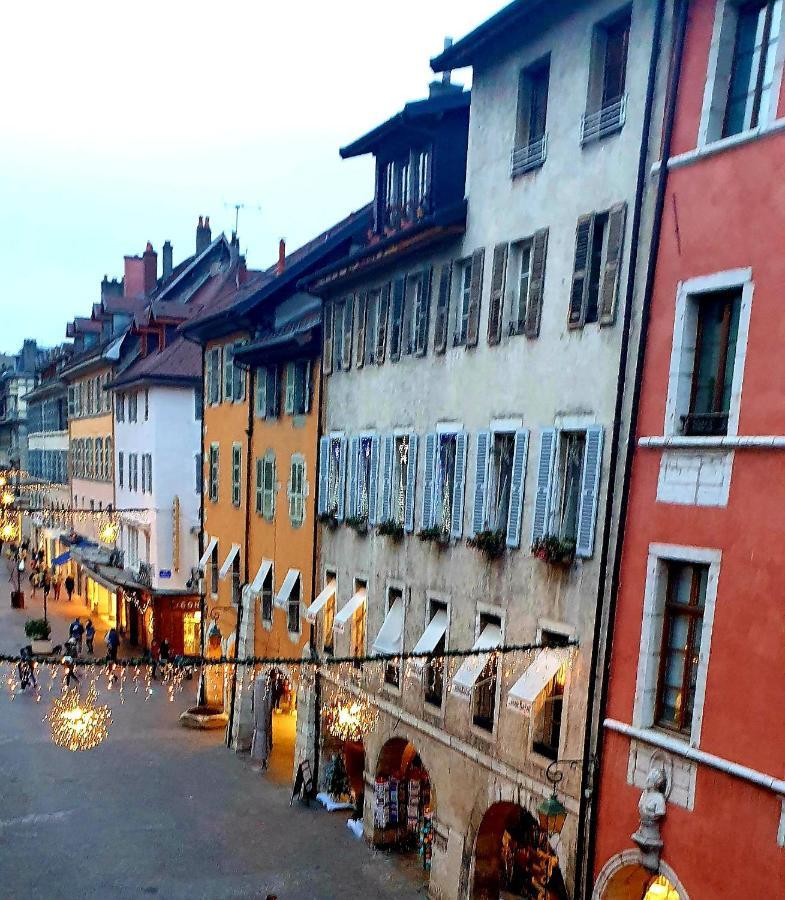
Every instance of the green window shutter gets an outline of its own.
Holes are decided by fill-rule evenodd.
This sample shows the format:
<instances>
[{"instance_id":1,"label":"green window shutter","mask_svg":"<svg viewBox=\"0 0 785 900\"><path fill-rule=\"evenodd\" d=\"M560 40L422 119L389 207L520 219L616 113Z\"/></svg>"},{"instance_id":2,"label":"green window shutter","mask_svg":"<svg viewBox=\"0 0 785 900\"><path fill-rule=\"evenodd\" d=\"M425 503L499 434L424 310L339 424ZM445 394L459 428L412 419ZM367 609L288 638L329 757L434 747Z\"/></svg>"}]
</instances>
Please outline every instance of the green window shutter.
<instances>
[{"instance_id":1,"label":"green window shutter","mask_svg":"<svg viewBox=\"0 0 785 900\"><path fill-rule=\"evenodd\" d=\"M284 410L285 414L290 415L294 414L295 404L295 383L296 365L292 362L286 363L285 376L285 399Z\"/></svg>"},{"instance_id":2,"label":"green window shutter","mask_svg":"<svg viewBox=\"0 0 785 900\"><path fill-rule=\"evenodd\" d=\"M376 340L376 350L375 361L377 365L383 364L385 360L386 347L387 341L387 333L390 299L391 286L388 282L382 288L379 301L378 320Z\"/></svg>"},{"instance_id":3,"label":"green window shutter","mask_svg":"<svg viewBox=\"0 0 785 900\"><path fill-rule=\"evenodd\" d=\"M539 336L542 309L548 238L548 228L536 232L532 240L531 259L531 271L525 317L524 329L526 336L533 338Z\"/></svg>"},{"instance_id":4,"label":"green window shutter","mask_svg":"<svg viewBox=\"0 0 785 900\"><path fill-rule=\"evenodd\" d=\"M479 334L479 324L481 305L485 249L481 248L474 251L472 255L468 316L466 338L466 346L473 347L477 345Z\"/></svg>"},{"instance_id":5,"label":"green window shutter","mask_svg":"<svg viewBox=\"0 0 785 900\"><path fill-rule=\"evenodd\" d=\"M343 356L341 366L342 370L347 370L351 369L352 353L353 313L353 295L348 295L345 300L343 323L344 334L343 335Z\"/></svg>"},{"instance_id":6,"label":"green window shutter","mask_svg":"<svg viewBox=\"0 0 785 900\"><path fill-rule=\"evenodd\" d=\"M265 418L267 413L266 401L267 387L267 367L257 367L255 375L255 415L259 418Z\"/></svg>"},{"instance_id":7,"label":"green window shutter","mask_svg":"<svg viewBox=\"0 0 785 900\"><path fill-rule=\"evenodd\" d=\"M572 327L582 327L585 322L589 283L589 261L593 237L594 221L593 214L580 216L577 220L574 265L570 298L568 324Z\"/></svg>"},{"instance_id":8,"label":"green window shutter","mask_svg":"<svg viewBox=\"0 0 785 900\"><path fill-rule=\"evenodd\" d=\"M233 369L233 358L234 352L232 347L228 345L224 347L223 385L223 393L225 401L230 402L233 396L233 384L234 380Z\"/></svg>"},{"instance_id":9,"label":"green window shutter","mask_svg":"<svg viewBox=\"0 0 785 900\"><path fill-rule=\"evenodd\" d=\"M599 325L612 325L615 320L619 279L621 266L626 218L626 203L621 203L612 207L608 212L606 261L600 285L599 312Z\"/></svg>"},{"instance_id":10,"label":"green window shutter","mask_svg":"<svg viewBox=\"0 0 785 900\"><path fill-rule=\"evenodd\" d=\"M263 472L264 462L262 458L257 457L255 461L255 512L261 515L263 508Z\"/></svg>"},{"instance_id":11,"label":"green window shutter","mask_svg":"<svg viewBox=\"0 0 785 900\"><path fill-rule=\"evenodd\" d=\"M357 297L357 323L356 346L356 367L359 369L363 367L365 356L365 345L367 302L367 291L361 291Z\"/></svg>"},{"instance_id":12,"label":"green window shutter","mask_svg":"<svg viewBox=\"0 0 785 900\"><path fill-rule=\"evenodd\" d=\"M442 354L446 351L449 323L449 309L452 272L452 261L442 265L440 270L434 327L434 353Z\"/></svg>"},{"instance_id":13,"label":"green window shutter","mask_svg":"<svg viewBox=\"0 0 785 900\"><path fill-rule=\"evenodd\" d=\"M330 301L323 305L322 326L322 370L323 374L328 375L332 372L333 342L333 305Z\"/></svg>"},{"instance_id":14,"label":"green window shutter","mask_svg":"<svg viewBox=\"0 0 785 900\"><path fill-rule=\"evenodd\" d=\"M398 278L393 282L390 309L390 362L396 362L400 360L401 352L404 301L405 297L405 278Z\"/></svg>"},{"instance_id":15,"label":"green window shutter","mask_svg":"<svg viewBox=\"0 0 785 900\"><path fill-rule=\"evenodd\" d=\"M417 306L415 310L415 356L426 356L429 330L429 320L431 296L431 288L433 272L432 267L428 266L422 273L422 283Z\"/></svg>"},{"instance_id":16,"label":"green window shutter","mask_svg":"<svg viewBox=\"0 0 785 900\"><path fill-rule=\"evenodd\" d=\"M506 243L495 245L493 255L489 307L488 330L488 344L493 345L498 344L501 339L504 295L505 289L508 254L508 247Z\"/></svg>"}]
</instances>

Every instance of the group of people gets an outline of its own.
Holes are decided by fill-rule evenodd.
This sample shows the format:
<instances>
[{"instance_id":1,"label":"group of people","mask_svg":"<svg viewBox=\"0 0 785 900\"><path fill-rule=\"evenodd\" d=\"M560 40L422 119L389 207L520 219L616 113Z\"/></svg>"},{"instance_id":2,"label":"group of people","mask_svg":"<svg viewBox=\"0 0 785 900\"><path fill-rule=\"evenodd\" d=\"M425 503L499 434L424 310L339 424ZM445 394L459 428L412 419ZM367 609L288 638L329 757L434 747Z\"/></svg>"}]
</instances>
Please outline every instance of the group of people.
<instances>
[{"instance_id":1,"label":"group of people","mask_svg":"<svg viewBox=\"0 0 785 900\"><path fill-rule=\"evenodd\" d=\"M17 564L24 563L28 565L28 578L34 597L39 587L43 592L46 600L52 592L54 600L59 600L64 586L69 602L71 601L75 588L74 578L69 574L64 577L60 568L46 566L44 549L30 551L29 540L25 539L20 545L13 544L9 545L9 554ZM8 580L15 578L13 571ZM0 542L0 552L2 552L2 542ZM21 564L18 568L23 571Z\"/></svg>"},{"instance_id":2,"label":"group of people","mask_svg":"<svg viewBox=\"0 0 785 900\"><path fill-rule=\"evenodd\" d=\"M69 626L69 636L68 643L73 644L73 649L77 655L82 652L83 638L86 642L86 649L89 654L93 654L96 630L90 617L83 626L78 615ZM111 627L106 635L107 656L111 661L116 662L120 639L116 627Z\"/></svg>"}]
</instances>

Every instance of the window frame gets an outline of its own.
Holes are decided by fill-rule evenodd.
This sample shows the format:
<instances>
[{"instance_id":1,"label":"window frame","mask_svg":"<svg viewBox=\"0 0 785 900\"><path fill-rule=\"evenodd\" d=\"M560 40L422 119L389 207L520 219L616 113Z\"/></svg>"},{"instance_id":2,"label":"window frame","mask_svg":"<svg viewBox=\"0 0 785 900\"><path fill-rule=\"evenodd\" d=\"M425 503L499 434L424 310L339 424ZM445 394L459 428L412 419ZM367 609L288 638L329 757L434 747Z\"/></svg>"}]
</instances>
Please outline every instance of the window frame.
<instances>
[{"instance_id":1,"label":"window frame","mask_svg":"<svg viewBox=\"0 0 785 900\"><path fill-rule=\"evenodd\" d=\"M561 756L561 747L566 730L564 720L564 713L568 708L569 666L562 664L567 670L564 676L564 684L560 686L561 692L553 696L545 696L552 684L556 683L562 667L548 683L536 700L532 710L529 743L529 753L551 763ZM574 629L560 623L540 621L536 636L537 643L556 647L567 646L570 640L575 638ZM555 748L538 739L541 730L540 717L546 717L546 704L551 704L551 711L557 701L559 703L558 738Z\"/></svg>"},{"instance_id":2,"label":"window frame","mask_svg":"<svg viewBox=\"0 0 785 900\"><path fill-rule=\"evenodd\" d=\"M448 685L447 671L443 663L440 677L441 684L440 700L438 704L429 698L435 697L435 693L429 690L429 676L433 668L433 661L427 660L423 667L422 685L423 689L423 701L426 712L444 718ZM426 595L424 631L428 627L438 611L442 609L446 612L447 620L447 625L443 639L445 652L450 648L451 603L449 597L429 592ZM435 652L439 645L438 643Z\"/></svg>"},{"instance_id":3,"label":"window frame","mask_svg":"<svg viewBox=\"0 0 785 900\"><path fill-rule=\"evenodd\" d=\"M399 657L396 663L389 659L385 664L382 673L382 683L385 690L395 694L400 694L402 690L404 677L403 662ZM401 599L403 610L402 633L405 637L405 629L407 606L407 589L403 583L395 580L387 582L385 593L384 621L396 599ZM395 674L395 680L389 680L388 676Z\"/></svg>"},{"instance_id":4,"label":"window frame","mask_svg":"<svg viewBox=\"0 0 785 900\"><path fill-rule=\"evenodd\" d=\"M231 466L231 499L233 507L240 507L242 498L242 444L234 441L232 445Z\"/></svg>"},{"instance_id":5,"label":"window frame","mask_svg":"<svg viewBox=\"0 0 785 900\"><path fill-rule=\"evenodd\" d=\"M453 280L456 287L457 301L454 305L456 312L456 318L453 342L453 346L466 346L468 339L468 331L471 303L472 266L473 262L472 255L456 261L459 273L459 278Z\"/></svg>"},{"instance_id":6,"label":"window frame","mask_svg":"<svg viewBox=\"0 0 785 900\"><path fill-rule=\"evenodd\" d=\"M208 497L211 502L217 503L219 498L220 453L220 446L218 442L212 442L209 447L208 468Z\"/></svg>"},{"instance_id":7,"label":"window frame","mask_svg":"<svg viewBox=\"0 0 785 900\"><path fill-rule=\"evenodd\" d=\"M489 729L476 721L481 717L475 712L477 704L476 695L480 678L479 676L472 689L469 708L470 728L472 733L488 741L495 741L497 737L501 708L500 700L503 677L503 670L497 653L491 652L491 660L495 661L493 677L494 681L492 718ZM475 631L473 643L477 640L487 624L497 623L500 630L502 644L504 643L506 622L504 612L497 607L484 603L478 603L475 614Z\"/></svg>"},{"instance_id":8,"label":"window frame","mask_svg":"<svg viewBox=\"0 0 785 900\"><path fill-rule=\"evenodd\" d=\"M290 461L290 474L288 488L288 509L290 525L299 529L304 524L306 516L305 502L307 494L307 483L306 479L307 471L305 457L299 453L294 453ZM295 490L295 471L299 472L299 490Z\"/></svg>"}]
</instances>

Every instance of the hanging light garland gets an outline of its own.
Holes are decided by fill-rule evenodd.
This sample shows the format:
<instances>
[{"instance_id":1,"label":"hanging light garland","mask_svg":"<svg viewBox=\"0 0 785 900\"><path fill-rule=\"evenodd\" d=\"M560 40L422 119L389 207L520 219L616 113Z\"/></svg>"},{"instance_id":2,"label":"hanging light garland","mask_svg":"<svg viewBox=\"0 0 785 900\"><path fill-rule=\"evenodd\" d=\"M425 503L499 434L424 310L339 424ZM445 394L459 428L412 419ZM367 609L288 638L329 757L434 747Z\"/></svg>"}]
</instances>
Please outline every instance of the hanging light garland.
<instances>
[{"instance_id":1,"label":"hanging light garland","mask_svg":"<svg viewBox=\"0 0 785 900\"><path fill-rule=\"evenodd\" d=\"M108 705L96 706L97 694L95 687L91 686L85 700L81 701L78 688L67 689L60 698L53 698L51 707L44 720L50 724L52 742L58 746L73 752L93 749L106 739L111 721L111 713Z\"/></svg>"},{"instance_id":2,"label":"hanging light garland","mask_svg":"<svg viewBox=\"0 0 785 900\"><path fill-rule=\"evenodd\" d=\"M322 709L322 715L327 729L329 733L340 740L351 742L359 742L367 734L375 728L378 718L378 710L364 697L351 694L340 689Z\"/></svg>"}]
</instances>

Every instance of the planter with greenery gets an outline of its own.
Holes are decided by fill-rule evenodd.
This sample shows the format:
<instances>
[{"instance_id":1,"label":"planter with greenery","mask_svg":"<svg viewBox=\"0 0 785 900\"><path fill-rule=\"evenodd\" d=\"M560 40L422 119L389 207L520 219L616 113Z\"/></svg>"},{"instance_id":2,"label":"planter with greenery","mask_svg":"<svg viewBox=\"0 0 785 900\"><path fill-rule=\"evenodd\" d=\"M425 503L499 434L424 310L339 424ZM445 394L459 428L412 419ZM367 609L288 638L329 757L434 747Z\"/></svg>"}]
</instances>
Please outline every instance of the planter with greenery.
<instances>
[{"instance_id":1,"label":"planter with greenery","mask_svg":"<svg viewBox=\"0 0 785 900\"><path fill-rule=\"evenodd\" d=\"M449 546L450 538L449 533L444 531L440 526L432 526L421 530L417 534L418 539L423 542L432 542L441 547Z\"/></svg>"},{"instance_id":2,"label":"planter with greenery","mask_svg":"<svg viewBox=\"0 0 785 900\"><path fill-rule=\"evenodd\" d=\"M531 549L534 556L548 564L560 566L568 566L573 563L575 556L575 542L564 540L555 535L544 535L533 542Z\"/></svg>"},{"instance_id":3,"label":"planter with greenery","mask_svg":"<svg viewBox=\"0 0 785 900\"><path fill-rule=\"evenodd\" d=\"M368 519L364 516L350 516L345 519L345 525L354 530L357 534L362 535L367 534L368 528Z\"/></svg>"},{"instance_id":4,"label":"planter with greenery","mask_svg":"<svg viewBox=\"0 0 785 900\"><path fill-rule=\"evenodd\" d=\"M504 553L506 546L506 540L504 532L500 530L485 530L479 532L467 540L467 545L480 551L490 560L494 560L500 558Z\"/></svg>"},{"instance_id":5,"label":"planter with greenery","mask_svg":"<svg viewBox=\"0 0 785 900\"><path fill-rule=\"evenodd\" d=\"M393 541L398 542L402 540L404 536L404 529L402 525L394 520L387 520L387 521L380 523L377 528L377 535L390 537Z\"/></svg>"},{"instance_id":6,"label":"planter with greenery","mask_svg":"<svg viewBox=\"0 0 785 900\"><path fill-rule=\"evenodd\" d=\"M338 528L339 523L338 518L334 512L318 513L317 519L320 524L323 524L332 529Z\"/></svg>"},{"instance_id":7,"label":"planter with greenery","mask_svg":"<svg viewBox=\"0 0 785 900\"><path fill-rule=\"evenodd\" d=\"M25 634L30 639L32 647L34 653L45 654L52 652L52 643L50 639L51 627L47 620L43 619L28 619L25 624Z\"/></svg>"}]
</instances>

